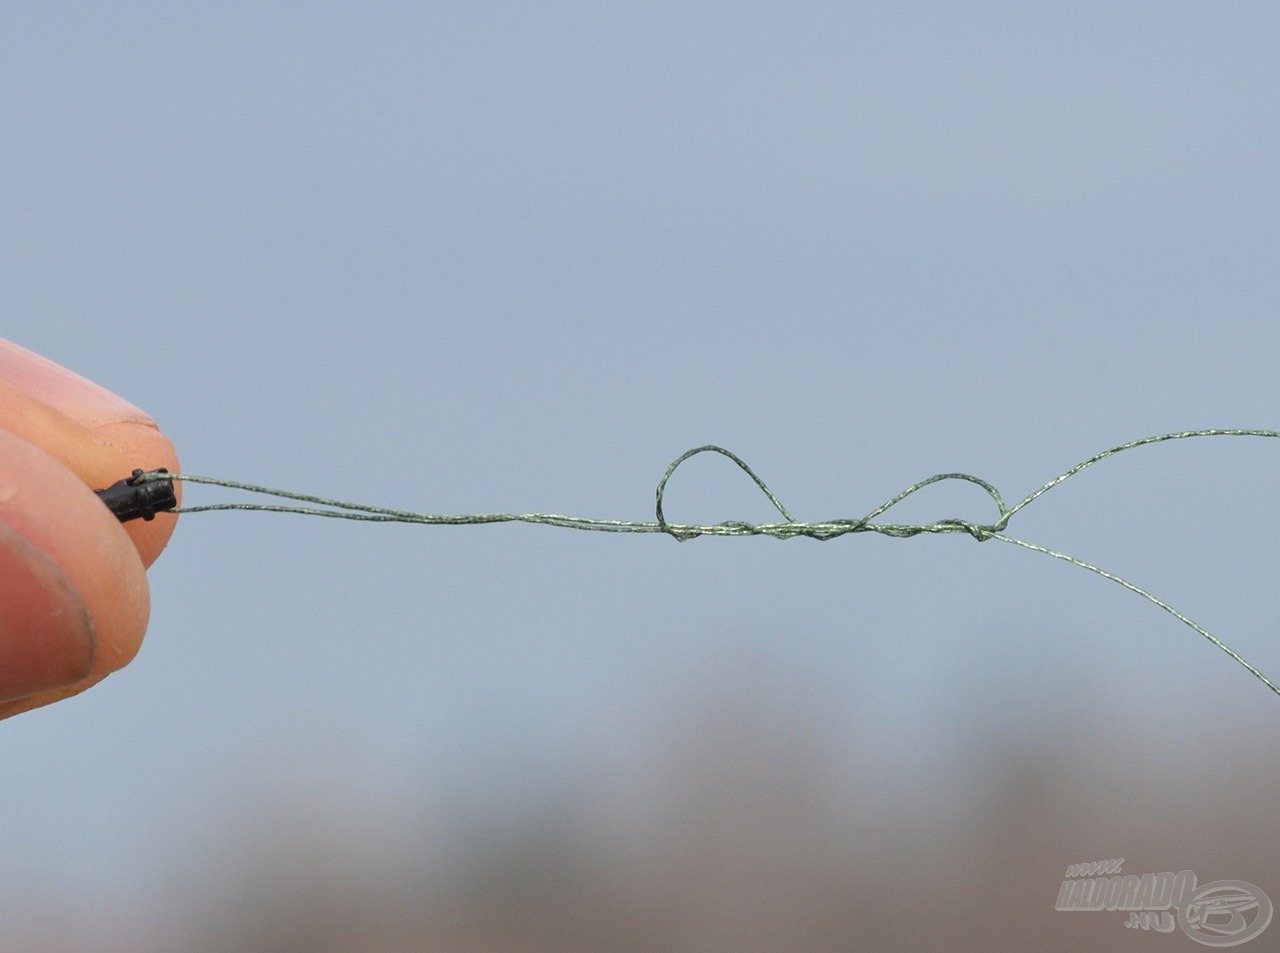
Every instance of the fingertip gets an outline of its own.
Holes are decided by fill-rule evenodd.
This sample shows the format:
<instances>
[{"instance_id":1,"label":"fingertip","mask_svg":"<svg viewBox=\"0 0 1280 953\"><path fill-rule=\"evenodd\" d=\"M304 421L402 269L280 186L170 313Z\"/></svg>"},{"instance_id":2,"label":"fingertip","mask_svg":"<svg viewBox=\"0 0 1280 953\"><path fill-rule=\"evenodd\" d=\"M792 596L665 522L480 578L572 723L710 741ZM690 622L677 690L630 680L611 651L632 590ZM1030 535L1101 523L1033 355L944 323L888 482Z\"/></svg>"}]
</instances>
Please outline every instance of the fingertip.
<instances>
[{"instance_id":1,"label":"fingertip","mask_svg":"<svg viewBox=\"0 0 1280 953\"><path fill-rule=\"evenodd\" d=\"M59 460L91 489L104 488L131 474L134 469L154 470L162 467L178 473L178 459L173 445L152 418L127 401L75 373L13 343L0 339L0 426ZM174 516L150 521L133 521L124 528L146 567L151 565L162 551L177 525Z\"/></svg>"},{"instance_id":2,"label":"fingertip","mask_svg":"<svg viewBox=\"0 0 1280 953\"><path fill-rule=\"evenodd\" d=\"M0 673L0 699L26 695L22 702L0 706L0 718L28 706L33 692L54 691L49 700L71 694L119 669L136 655L149 619L149 594L142 560L127 531L84 483L49 454L9 433L0 430L0 536L7 545L0 547L0 613L0 671L12 664L14 684L6 688ZM86 662L85 638L90 645Z\"/></svg>"}]
</instances>

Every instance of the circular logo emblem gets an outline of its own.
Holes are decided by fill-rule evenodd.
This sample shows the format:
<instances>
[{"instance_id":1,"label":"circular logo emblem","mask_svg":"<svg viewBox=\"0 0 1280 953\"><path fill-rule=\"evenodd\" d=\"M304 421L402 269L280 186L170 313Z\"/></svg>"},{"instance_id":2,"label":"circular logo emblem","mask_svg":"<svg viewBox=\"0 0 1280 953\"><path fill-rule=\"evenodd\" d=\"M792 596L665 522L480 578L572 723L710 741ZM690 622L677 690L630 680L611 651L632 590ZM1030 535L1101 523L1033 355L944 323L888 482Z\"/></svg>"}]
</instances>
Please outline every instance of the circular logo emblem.
<instances>
[{"instance_id":1,"label":"circular logo emblem","mask_svg":"<svg viewBox=\"0 0 1280 953\"><path fill-rule=\"evenodd\" d=\"M1231 880L1223 880L1204 884L1183 902L1178 910L1180 926L1187 935L1201 944L1217 947L1228 947L1244 943L1260 934L1271 923L1273 908L1270 898L1257 887L1247 882Z\"/></svg>"}]
</instances>

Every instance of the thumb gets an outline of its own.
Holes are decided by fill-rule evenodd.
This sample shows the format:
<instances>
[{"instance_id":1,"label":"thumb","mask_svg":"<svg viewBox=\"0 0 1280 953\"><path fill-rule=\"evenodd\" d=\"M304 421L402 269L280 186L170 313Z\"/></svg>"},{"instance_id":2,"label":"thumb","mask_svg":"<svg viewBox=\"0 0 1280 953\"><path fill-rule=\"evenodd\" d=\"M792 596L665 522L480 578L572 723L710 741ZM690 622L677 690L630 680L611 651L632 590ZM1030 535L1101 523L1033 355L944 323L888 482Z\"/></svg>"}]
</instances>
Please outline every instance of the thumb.
<instances>
[{"instance_id":1,"label":"thumb","mask_svg":"<svg viewBox=\"0 0 1280 953\"><path fill-rule=\"evenodd\" d=\"M0 718L79 691L130 661L140 644L149 616L147 581L140 555L120 523L81 480L51 455L14 435L0 429Z\"/></svg>"}]
</instances>

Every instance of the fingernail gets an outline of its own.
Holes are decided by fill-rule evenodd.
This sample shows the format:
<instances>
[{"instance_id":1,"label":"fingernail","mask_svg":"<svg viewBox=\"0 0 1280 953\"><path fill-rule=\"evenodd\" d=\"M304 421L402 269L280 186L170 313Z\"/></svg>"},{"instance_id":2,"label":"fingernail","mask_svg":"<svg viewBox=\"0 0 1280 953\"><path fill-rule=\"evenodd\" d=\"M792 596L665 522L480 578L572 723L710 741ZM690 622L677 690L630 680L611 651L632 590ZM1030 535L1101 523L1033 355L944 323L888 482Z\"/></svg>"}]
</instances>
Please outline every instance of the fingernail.
<instances>
[{"instance_id":1,"label":"fingernail","mask_svg":"<svg viewBox=\"0 0 1280 953\"><path fill-rule=\"evenodd\" d=\"M27 395L88 427L123 421L136 421L154 424L151 417L124 399L95 383L37 354L11 342L0 339L0 379Z\"/></svg>"},{"instance_id":2,"label":"fingernail","mask_svg":"<svg viewBox=\"0 0 1280 953\"><path fill-rule=\"evenodd\" d=\"M0 702L22 698L36 693L75 684L90 675L94 658L95 644L92 623L83 602L60 569L51 560L6 525L0 523Z\"/></svg>"}]
</instances>

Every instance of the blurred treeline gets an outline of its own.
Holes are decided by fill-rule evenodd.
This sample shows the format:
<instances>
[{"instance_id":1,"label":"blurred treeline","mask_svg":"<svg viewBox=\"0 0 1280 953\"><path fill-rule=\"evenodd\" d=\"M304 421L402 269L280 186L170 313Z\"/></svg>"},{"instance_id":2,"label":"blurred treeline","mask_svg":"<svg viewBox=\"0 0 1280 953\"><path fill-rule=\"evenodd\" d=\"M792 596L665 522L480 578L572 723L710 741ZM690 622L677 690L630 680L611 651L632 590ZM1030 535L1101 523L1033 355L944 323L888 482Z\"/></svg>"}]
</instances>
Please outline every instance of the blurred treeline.
<instances>
[{"instance_id":1,"label":"blurred treeline","mask_svg":"<svg viewBox=\"0 0 1280 953\"><path fill-rule=\"evenodd\" d=\"M519 776L504 778L502 797L473 788L448 803L384 803L371 783L365 795L308 789L278 790L220 821L213 841L175 860L170 882L159 886L147 909L105 912L90 924L60 931L55 903L40 913L51 930L21 950L170 950L182 953L595 953L719 953L935 950L978 951L1185 951L1201 948L1178 930L1168 935L1125 929L1121 913L1059 913L1053 907L1067 865L1124 856L1126 874L1192 868L1202 881L1240 878L1280 899L1276 812L1280 775L1274 753L1250 752L1222 725L1167 740L1168 772L1152 772L1162 758L1138 758L1123 749L1141 732L1098 730L1096 719L999 734L946 771L902 771L892 778L859 771L859 755L811 722L742 692L675 711L665 734L554 789L522 797ZM1241 949L1277 950L1280 924Z\"/></svg>"}]
</instances>

